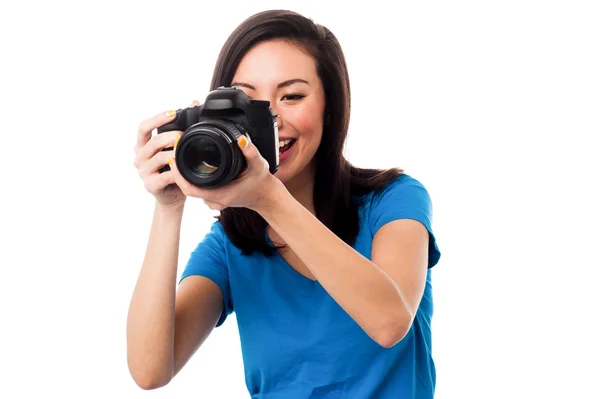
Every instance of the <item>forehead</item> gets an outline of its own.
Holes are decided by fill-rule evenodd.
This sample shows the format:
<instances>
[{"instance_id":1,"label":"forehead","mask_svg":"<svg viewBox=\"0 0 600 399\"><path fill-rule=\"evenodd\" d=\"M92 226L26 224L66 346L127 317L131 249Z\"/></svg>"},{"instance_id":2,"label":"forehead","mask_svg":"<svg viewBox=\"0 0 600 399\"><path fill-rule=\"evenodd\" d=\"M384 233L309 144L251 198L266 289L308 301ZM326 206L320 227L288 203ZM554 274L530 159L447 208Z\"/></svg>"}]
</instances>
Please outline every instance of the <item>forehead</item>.
<instances>
[{"instance_id":1,"label":"forehead","mask_svg":"<svg viewBox=\"0 0 600 399\"><path fill-rule=\"evenodd\" d=\"M312 83L318 80L315 61L312 57L295 45L287 43L281 40L272 40L266 42L260 43L249 50L244 56L237 69L233 80L241 81L266 88L276 85L282 81L289 79L302 78Z\"/></svg>"}]
</instances>

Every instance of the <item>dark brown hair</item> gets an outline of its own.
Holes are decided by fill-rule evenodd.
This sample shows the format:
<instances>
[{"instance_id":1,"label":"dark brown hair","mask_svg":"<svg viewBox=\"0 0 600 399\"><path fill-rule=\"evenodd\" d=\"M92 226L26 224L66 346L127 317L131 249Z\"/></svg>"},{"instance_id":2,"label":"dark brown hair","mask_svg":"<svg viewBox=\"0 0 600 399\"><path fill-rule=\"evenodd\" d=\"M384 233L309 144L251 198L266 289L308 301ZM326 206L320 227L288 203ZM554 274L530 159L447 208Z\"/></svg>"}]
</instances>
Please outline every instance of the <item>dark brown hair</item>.
<instances>
[{"instance_id":1,"label":"dark brown hair","mask_svg":"<svg viewBox=\"0 0 600 399\"><path fill-rule=\"evenodd\" d=\"M244 55L258 43L272 39L282 39L297 46L315 59L317 67L317 73L323 85L328 116L324 125L322 139L316 154L316 173L313 199L317 218L335 234L348 244L353 245L359 230L359 198L363 195L382 188L403 173L402 169L395 168L386 170L362 169L353 166L343 157L343 149L347 135L350 117L350 90L348 70L340 43L330 30L295 12L283 10L273 10L258 13L243 21L232 33L224 44L216 63L210 89L214 90L220 86L229 86ZM258 213L246 208L225 208L217 217L230 240L246 255L259 251L266 256L274 255L274 249L266 240L266 222Z\"/></svg>"}]
</instances>

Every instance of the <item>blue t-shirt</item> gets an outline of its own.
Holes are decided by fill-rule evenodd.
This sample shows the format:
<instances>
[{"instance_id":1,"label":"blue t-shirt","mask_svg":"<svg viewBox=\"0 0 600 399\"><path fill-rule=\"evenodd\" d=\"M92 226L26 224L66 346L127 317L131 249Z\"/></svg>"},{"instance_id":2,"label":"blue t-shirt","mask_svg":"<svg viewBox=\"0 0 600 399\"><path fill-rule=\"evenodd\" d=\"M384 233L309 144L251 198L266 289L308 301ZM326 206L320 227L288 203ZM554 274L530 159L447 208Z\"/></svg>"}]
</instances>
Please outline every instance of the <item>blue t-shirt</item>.
<instances>
[{"instance_id":1,"label":"blue t-shirt","mask_svg":"<svg viewBox=\"0 0 600 399\"><path fill-rule=\"evenodd\" d=\"M335 399L433 398L436 376L431 350L431 320L433 309L431 279L431 268L439 261L440 253L432 231L432 204L428 192L421 183L407 174L402 174L379 195L367 194L359 210L360 226L354 249L371 260L372 240L378 229L390 221L406 218L420 221L429 230L429 261L425 291L411 329L402 341L390 348L383 348L370 338L361 328L333 299L320 284L301 275L278 254L269 259L260 253L244 257L227 237L218 221L213 224L211 230L193 251L179 281L190 275L200 275L209 278L221 288L224 298L224 310L218 322L218 328L235 309L241 342L246 384L252 399Z\"/></svg>"}]
</instances>

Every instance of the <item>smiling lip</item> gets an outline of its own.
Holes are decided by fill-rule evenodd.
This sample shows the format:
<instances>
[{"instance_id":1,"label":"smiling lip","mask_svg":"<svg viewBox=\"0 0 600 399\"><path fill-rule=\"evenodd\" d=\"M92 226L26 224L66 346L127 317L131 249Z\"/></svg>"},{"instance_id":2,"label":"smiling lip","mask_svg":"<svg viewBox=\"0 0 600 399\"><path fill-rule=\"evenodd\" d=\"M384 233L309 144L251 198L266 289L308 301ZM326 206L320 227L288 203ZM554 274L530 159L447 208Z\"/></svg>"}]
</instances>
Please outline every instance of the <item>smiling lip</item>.
<instances>
[{"instance_id":1,"label":"smiling lip","mask_svg":"<svg viewBox=\"0 0 600 399\"><path fill-rule=\"evenodd\" d=\"M279 162L280 164L286 161L290 155L291 153L295 148L296 141L294 141L291 147L283 153L280 153L279 156Z\"/></svg>"}]
</instances>

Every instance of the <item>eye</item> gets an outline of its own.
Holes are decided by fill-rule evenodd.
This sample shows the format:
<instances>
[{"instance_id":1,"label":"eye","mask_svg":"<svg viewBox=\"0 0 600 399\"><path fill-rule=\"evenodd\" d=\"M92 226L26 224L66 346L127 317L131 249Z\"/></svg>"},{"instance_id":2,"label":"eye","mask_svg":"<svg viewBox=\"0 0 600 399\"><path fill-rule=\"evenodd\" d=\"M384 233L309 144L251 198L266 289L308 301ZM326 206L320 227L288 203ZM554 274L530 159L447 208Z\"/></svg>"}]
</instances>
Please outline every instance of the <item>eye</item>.
<instances>
[{"instance_id":1,"label":"eye","mask_svg":"<svg viewBox=\"0 0 600 399\"><path fill-rule=\"evenodd\" d=\"M296 101L300 100L306 96L299 94L289 94L287 95L286 95L281 99L285 100Z\"/></svg>"}]
</instances>

